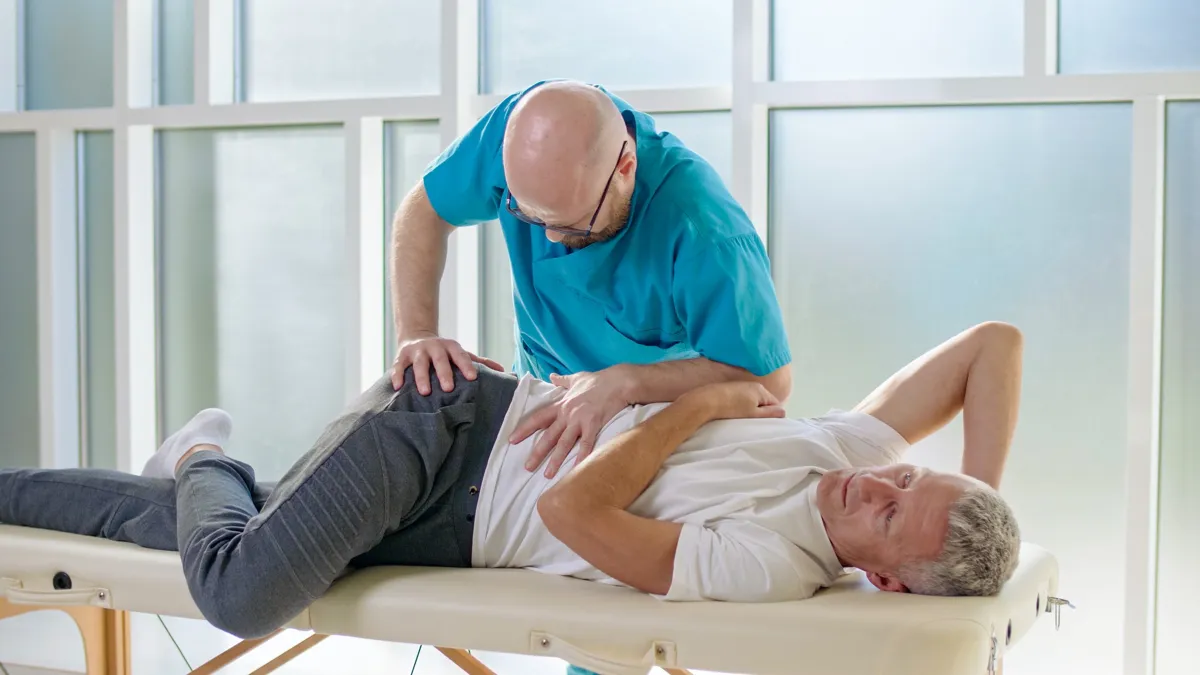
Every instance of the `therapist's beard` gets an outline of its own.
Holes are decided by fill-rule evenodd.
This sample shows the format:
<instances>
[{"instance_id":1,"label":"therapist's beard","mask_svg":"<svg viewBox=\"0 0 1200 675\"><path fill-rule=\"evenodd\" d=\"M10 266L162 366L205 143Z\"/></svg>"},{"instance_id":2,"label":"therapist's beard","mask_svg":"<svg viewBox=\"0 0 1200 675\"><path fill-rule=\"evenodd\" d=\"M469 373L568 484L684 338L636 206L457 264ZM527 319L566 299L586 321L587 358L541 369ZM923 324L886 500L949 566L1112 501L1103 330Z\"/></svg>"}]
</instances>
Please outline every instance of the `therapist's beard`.
<instances>
[{"instance_id":1,"label":"therapist's beard","mask_svg":"<svg viewBox=\"0 0 1200 675\"><path fill-rule=\"evenodd\" d=\"M589 234L585 237L566 237L561 241L567 247L573 249L582 249L592 244L605 242L617 236L628 224L630 209L630 199L626 197L615 209L613 215L613 225L598 233Z\"/></svg>"}]
</instances>

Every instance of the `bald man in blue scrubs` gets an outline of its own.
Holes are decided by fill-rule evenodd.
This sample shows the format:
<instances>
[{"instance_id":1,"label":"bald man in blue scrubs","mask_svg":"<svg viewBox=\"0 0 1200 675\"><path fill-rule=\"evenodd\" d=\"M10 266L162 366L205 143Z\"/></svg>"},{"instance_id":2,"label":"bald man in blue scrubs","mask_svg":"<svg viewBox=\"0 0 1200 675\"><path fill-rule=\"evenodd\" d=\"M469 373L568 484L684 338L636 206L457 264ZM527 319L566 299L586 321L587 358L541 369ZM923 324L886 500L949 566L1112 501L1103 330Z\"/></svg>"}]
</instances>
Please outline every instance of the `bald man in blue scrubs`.
<instances>
[{"instance_id":1,"label":"bald man in blue scrubs","mask_svg":"<svg viewBox=\"0 0 1200 675\"><path fill-rule=\"evenodd\" d=\"M671 401L703 383L732 380L758 380L782 402L791 391L791 357L764 247L748 218L711 166L672 135L657 130L653 119L597 86L569 80L543 81L507 97L434 160L396 212L392 253L392 289L398 341L393 380L398 388L411 364L419 391L428 395L431 386L453 387L452 367L474 379L476 362L503 371L501 364L465 351L459 343L437 334L438 289L451 233L457 228L499 220L512 264L517 340L514 371L552 382L566 390L561 400L529 417L514 432L513 443L544 429L527 468L555 476L568 452L578 441L581 459L590 453L599 430L627 404Z\"/></svg>"}]
</instances>

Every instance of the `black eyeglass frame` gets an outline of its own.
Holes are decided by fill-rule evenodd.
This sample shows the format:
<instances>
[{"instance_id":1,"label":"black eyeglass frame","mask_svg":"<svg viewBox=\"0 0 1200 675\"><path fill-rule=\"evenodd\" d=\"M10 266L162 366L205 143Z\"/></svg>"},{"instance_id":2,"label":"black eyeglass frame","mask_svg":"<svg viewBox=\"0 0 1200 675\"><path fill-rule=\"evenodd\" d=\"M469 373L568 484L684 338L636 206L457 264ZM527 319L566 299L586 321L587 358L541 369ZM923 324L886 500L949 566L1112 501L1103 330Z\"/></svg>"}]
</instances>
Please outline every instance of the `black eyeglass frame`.
<instances>
[{"instance_id":1,"label":"black eyeglass frame","mask_svg":"<svg viewBox=\"0 0 1200 675\"><path fill-rule=\"evenodd\" d=\"M589 223L587 230L581 230L566 226L551 225L525 214L519 210L519 206L514 206L511 191L507 194L505 205L506 210L514 217L523 222L546 230L569 236L585 237L591 234L596 220L605 200L613 178L627 147L628 139L622 144L618 159L610 175L594 212Z\"/></svg>"}]
</instances>

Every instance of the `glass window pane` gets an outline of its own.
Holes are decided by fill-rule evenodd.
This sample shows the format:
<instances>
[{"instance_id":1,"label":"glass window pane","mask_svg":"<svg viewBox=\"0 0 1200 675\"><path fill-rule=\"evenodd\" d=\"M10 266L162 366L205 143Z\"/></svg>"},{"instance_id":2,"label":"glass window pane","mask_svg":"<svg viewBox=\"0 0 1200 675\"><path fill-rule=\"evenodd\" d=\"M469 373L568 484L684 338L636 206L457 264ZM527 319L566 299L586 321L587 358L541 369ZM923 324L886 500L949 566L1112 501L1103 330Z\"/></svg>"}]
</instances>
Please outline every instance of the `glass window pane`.
<instances>
[{"instance_id":1,"label":"glass window pane","mask_svg":"<svg viewBox=\"0 0 1200 675\"><path fill-rule=\"evenodd\" d=\"M36 0L24 2L25 30L26 108L30 110L99 107L113 106L113 2L79 2L75 0Z\"/></svg>"},{"instance_id":2,"label":"glass window pane","mask_svg":"<svg viewBox=\"0 0 1200 675\"><path fill-rule=\"evenodd\" d=\"M82 436L87 467L116 469L116 417L114 236L113 135L110 131L82 133L80 166L81 202L80 208L80 306L83 344L81 351Z\"/></svg>"},{"instance_id":3,"label":"glass window pane","mask_svg":"<svg viewBox=\"0 0 1200 675\"><path fill-rule=\"evenodd\" d=\"M1195 412L1200 409L1200 271L1195 263L1200 259L1200 195L1194 187L1200 183L1200 102L1168 104L1167 123L1163 356L1159 515L1157 659L1159 675L1183 675L1194 671L1194 641L1193 619L1200 596L1200 587L1195 580L1195 564L1200 555L1200 546L1195 519L1200 507L1200 419Z\"/></svg>"},{"instance_id":4,"label":"glass window pane","mask_svg":"<svg viewBox=\"0 0 1200 675\"><path fill-rule=\"evenodd\" d=\"M774 112L771 122L771 249L774 273L793 352L796 387L787 405L791 415L819 415L832 408L850 409L884 379L921 353L977 322L1002 319L1021 327L1026 337L1021 417L1002 488L1017 512L1025 539L1052 548L1078 604L1090 611L1071 615L1072 633L1036 632L1004 664L1021 673L1109 672L1121 658L1125 558L1096 552L1124 550L1125 491L1131 107L1116 104L794 111ZM961 418L910 453L911 461L945 470L958 470L962 444Z\"/></svg>"},{"instance_id":5,"label":"glass window pane","mask_svg":"<svg viewBox=\"0 0 1200 675\"><path fill-rule=\"evenodd\" d=\"M1019 75L1023 72L1023 2L1011 0L911 0L903 3L884 0L777 0L773 3L772 30L773 80L836 80Z\"/></svg>"},{"instance_id":6,"label":"glass window pane","mask_svg":"<svg viewBox=\"0 0 1200 675\"><path fill-rule=\"evenodd\" d=\"M483 59L481 92L511 93L545 78L570 78L600 84L610 89L728 85L731 77L732 3L727 0L657 0L650 6L637 0L610 0L606 2L573 3L550 0L486 0L483 4L481 55Z\"/></svg>"},{"instance_id":7,"label":"glass window pane","mask_svg":"<svg viewBox=\"0 0 1200 675\"><path fill-rule=\"evenodd\" d=\"M1059 0L1060 33L1059 38L1060 71L1064 73L1098 73L1200 70L1200 4L1194 0Z\"/></svg>"},{"instance_id":8,"label":"glass window pane","mask_svg":"<svg viewBox=\"0 0 1200 675\"><path fill-rule=\"evenodd\" d=\"M390 364L396 355L396 337L389 275L393 218L402 200L421 180L427 166L442 150L442 145L438 122L394 122L385 124L385 170L386 192L384 252L385 306L384 362Z\"/></svg>"},{"instance_id":9,"label":"glass window pane","mask_svg":"<svg viewBox=\"0 0 1200 675\"><path fill-rule=\"evenodd\" d=\"M158 96L160 105L184 105L194 103L193 55L194 0L158 0L158 10L159 51L158 58Z\"/></svg>"},{"instance_id":10,"label":"glass window pane","mask_svg":"<svg viewBox=\"0 0 1200 675\"><path fill-rule=\"evenodd\" d=\"M5 317L0 322L0 466L37 466L39 461L38 342L37 264L35 138L33 134L0 134L0 228L0 317Z\"/></svg>"},{"instance_id":11,"label":"glass window pane","mask_svg":"<svg viewBox=\"0 0 1200 675\"><path fill-rule=\"evenodd\" d=\"M516 364L516 330L511 268L502 230L496 222L483 224L484 331L483 354L510 368ZM729 112L707 112L703 113L666 113L654 115L657 129L674 134L684 143L711 164L726 183L730 184L732 169L732 118Z\"/></svg>"},{"instance_id":12,"label":"glass window pane","mask_svg":"<svg viewBox=\"0 0 1200 675\"><path fill-rule=\"evenodd\" d=\"M234 421L234 452L253 465L262 481L277 479L312 443L345 403L347 342L357 338L345 324L345 301L352 284L347 272L344 236L344 136L338 126L276 129L161 131L161 190L160 194L162 387L165 434L172 432L202 408L216 406L230 411Z\"/></svg>"},{"instance_id":13,"label":"glass window pane","mask_svg":"<svg viewBox=\"0 0 1200 675\"><path fill-rule=\"evenodd\" d=\"M654 115L657 129L677 136L686 145L706 160L719 174L727 186L731 186L732 176L732 115L727 112L701 112L699 113L660 113Z\"/></svg>"},{"instance_id":14,"label":"glass window pane","mask_svg":"<svg viewBox=\"0 0 1200 675\"><path fill-rule=\"evenodd\" d=\"M435 94L440 90L440 3L423 0L356 0L352 4L339 0L256 0L244 3L245 75L246 100L253 101L276 101L349 98L396 95Z\"/></svg>"},{"instance_id":15,"label":"glass window pane","mask_svg":"<svg viewBox=\"0 0 1200 675\"><path fill-rule=\"evenodd\" d=\"M482 355L498 362L511 372L516 366L516 346L517 342L511 265L503 233L497 220L479 225L482 229L483 285L482 294L484 322Z\"/></svg>"}]
</instances>

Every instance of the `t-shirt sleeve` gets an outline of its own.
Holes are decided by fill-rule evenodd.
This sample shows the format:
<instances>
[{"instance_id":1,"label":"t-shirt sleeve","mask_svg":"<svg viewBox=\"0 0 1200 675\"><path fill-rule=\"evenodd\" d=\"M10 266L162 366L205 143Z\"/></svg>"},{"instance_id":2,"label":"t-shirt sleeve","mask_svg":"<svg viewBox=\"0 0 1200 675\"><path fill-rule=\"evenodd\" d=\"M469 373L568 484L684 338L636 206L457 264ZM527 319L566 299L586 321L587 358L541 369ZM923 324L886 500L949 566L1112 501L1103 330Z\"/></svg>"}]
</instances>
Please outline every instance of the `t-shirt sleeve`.
<instances>
[{"instance_id":1,"label":"t-shirt sleeve","mask_svg":"<svg viewBox=\"0 0 1200 675\"><path fill-rule=\"evenodd\" d=\"M791 356L780 308L771 276L769 260L761 239L753 232L709 242L693 243L679 254L675 265L673 287L676 309L693 349L706 359L745 369L756 376L764 376L789 363Z\"/></svg>"},{"instance_id":2,"label":"t-shirt sleeve","mask_svg":"<svg viewBox=\"0 0 1200 675\"><path fill-rule=\"evenodd\" d=\"M468 131L457 139L429 164L423 178L424 189L433 208L443 220L455 226L471 225L496 219L501 207L501 198L507 186L503 171L502 150L505 129L509 114L519 95L513 93L486 114Z\"/></svg>"},{"instance_id":3,"label":"t-shirt sleeve","mask_svg":"<svg viewBox=\"0 0 1200 675\"><path fill-rule=\"evenodd\" d=\"M662 599L670 601L687 601L772 602L807 599L829 581L819 564L805 552L781 536L762 527L745 521L721 520L706 526L693 523L684 524L676 550L671 587Z\"/></svg>"}]
</instances>

